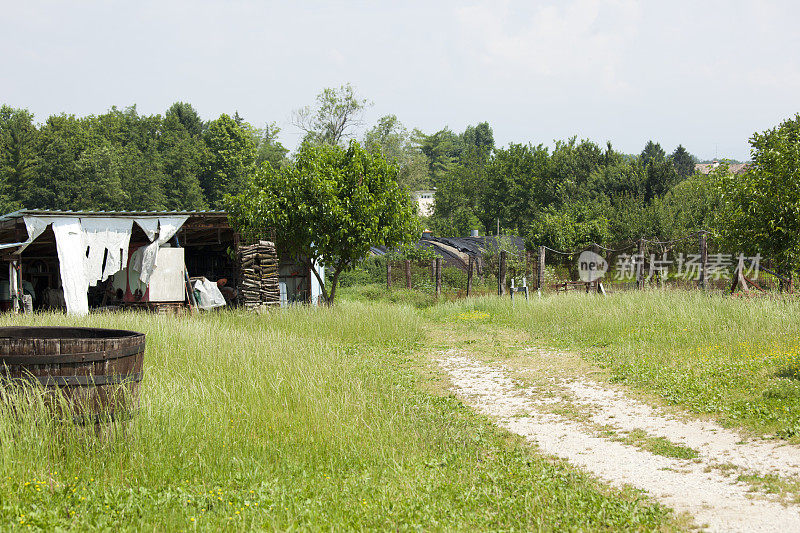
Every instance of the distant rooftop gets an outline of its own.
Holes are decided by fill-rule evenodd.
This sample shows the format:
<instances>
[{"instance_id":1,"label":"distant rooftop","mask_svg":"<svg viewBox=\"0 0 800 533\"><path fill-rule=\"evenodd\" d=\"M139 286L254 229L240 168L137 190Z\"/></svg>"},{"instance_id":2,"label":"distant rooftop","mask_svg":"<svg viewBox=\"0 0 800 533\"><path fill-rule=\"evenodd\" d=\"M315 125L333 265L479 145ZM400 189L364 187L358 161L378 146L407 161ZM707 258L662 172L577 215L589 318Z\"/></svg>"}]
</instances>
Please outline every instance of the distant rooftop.
<instances>
[{"instance_id":1,"label":"distant rooftop","mask_svg":"<svg viewBox=\"0 0 800 533\"><path fill-rule=\"evenodd\" d=\"M722 163L718 161L714 161L711 163L701 163L695 164L695 171L706 175L721 165ZM743 173L748 169L749 165L748 163L727 163L729 172L730 174L737 175Z\"/></svg>"}]
</instances>

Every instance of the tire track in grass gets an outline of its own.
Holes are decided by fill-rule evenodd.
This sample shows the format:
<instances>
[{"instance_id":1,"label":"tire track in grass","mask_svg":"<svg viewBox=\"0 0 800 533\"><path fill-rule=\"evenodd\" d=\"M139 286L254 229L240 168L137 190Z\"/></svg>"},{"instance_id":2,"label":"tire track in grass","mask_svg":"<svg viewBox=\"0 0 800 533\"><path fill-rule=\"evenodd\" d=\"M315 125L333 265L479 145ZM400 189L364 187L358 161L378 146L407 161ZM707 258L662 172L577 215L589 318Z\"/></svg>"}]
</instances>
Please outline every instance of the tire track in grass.
<instances>
[{"instance_id":1,"label":"tire track in grass","mask_svg":"<svg viewBox=\"0 0 800 533\"><path fill-rule=\"evenodd\" d=\"M438 361L449 376L458 395L467 403L496 421L499 425L536 443L542 451L566 460L615 485L629 485L647 492L650 496L680 512L688 512L698 525L710 531L800 531L800 510L795 506L785 506L773 498L755 497L751 487L721 473L706 455L693 460L679 459L653 454L638 447L600 436L583 424L547 410L552 401L547 398L539 400L519 387L507 369L478 362L460 350L450 349L439 354ZM584 390L573 386L576 398L584 403L593 403L588 393L605 397L583 383ZM717 433L698 427L707 442L713 442ZM615 406L619 414L625 413L627 409L617 396ZM614 424L615 415L605 421ZM595 389L602 389L599 384L591 384Z\"/></svg>"},{"instance_id":2,"label":"tire track in grass","mask_svg":"<svg viewBox=\"0 0 800 533\"><path fill-rule=\"evenodd\" d=\"M774 441L745 439L739 433L722 427L712 421L683 419L663 413L648 404L627 397L622 391L584 379L575 379L562 382L574 402L588 407L592 410L591 419L594 423L611 426L624 431L643 430L650 435L663 437L696 450L704 461L720 465L734 465L746 471L760 475L800 476L800 448Z\"/></svg>"}]
</instances>

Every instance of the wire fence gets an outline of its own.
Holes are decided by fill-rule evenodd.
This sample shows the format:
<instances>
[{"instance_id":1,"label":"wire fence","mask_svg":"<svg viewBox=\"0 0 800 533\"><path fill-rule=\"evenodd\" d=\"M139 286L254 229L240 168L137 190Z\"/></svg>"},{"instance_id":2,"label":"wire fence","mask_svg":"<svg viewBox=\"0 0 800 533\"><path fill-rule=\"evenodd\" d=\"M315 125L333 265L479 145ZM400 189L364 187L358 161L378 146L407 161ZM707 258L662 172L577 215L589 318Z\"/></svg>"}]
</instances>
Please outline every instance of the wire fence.
<instances>
[{"instance_id":1,"label":"wire fence","mask_svg":"<svg viewBox=\"0 0 800 533\"><path fill-rule=\"evenodd\" d=\"M792 276L781 275L772 261L759 255L747 256L725 248L715 234L707 230L699 230L672 240L641 239L613 248L594 244L571 251L559 250L546 246L539 246L538 262L542 264L541 275L536 281L537 288L543 291L594 290L605 292L653 288L690 290L697 289L750 293L786 291L793 292ZM591 281L593 277L586 272L585 252L591 252L598 263L602 263L602 275Z\"/></svg>"},{"instance_id":2,"label":"wire fence","mask_svg":"<svg viewBox=\"0 0 800 533\"><path fill-rule=\"evenodd\" d=\"M491 294L507 295L520 292L555 293L574 291L605 293L646 289L706 290L753 294L762 293L793 292L792 277L782 275L769 258L749 257L725 249L714 233L706 230L699 230L672 240L641 239L611 247L594 243L576 250L561 250L542 245L526 251L475 254L457 258L398 259L387 256L372 258L364 271L364 278L353 283L383 283L388 290L408 289L434 294L448 299ZM591 261L595 262L595 273L586 268Z\"/></svg>"}]
</instances>

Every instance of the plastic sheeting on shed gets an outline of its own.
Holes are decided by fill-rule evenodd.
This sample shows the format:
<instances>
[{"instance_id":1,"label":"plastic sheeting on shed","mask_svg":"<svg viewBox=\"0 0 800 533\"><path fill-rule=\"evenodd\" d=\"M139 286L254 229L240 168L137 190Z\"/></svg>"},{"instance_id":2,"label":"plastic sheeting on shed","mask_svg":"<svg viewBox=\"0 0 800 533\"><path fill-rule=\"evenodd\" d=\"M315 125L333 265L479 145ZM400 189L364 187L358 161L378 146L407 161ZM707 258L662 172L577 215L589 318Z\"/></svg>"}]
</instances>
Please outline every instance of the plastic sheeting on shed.
<instances>
[{"instance_id":1,"label":"plastic sheeting on shed","mask_svg":"<svg viewBox=\"0 0 800 533\"><path fill-rule=\"evenodd\" d=\"M198 307L205 310L211 309L217 307L225 306L226 302L216 282L212 282L205 278L202 278L195 281L193 287L199 294Z\"/></svg>"},{"instance_id":2,"label":"plastic sheeting on shed","mask_svg":"<svg viewBox=\"0 0 800 533\"><path fill-rule=\"evenodd\" d=\"M86 267L86 275L89 286L94 286L99 281L105 281L110 276L124 268L130 241L133 221L129 219L119 218L82 218L80 222L84 238L84 246L87 251L85 263Z\"/></svg>"},{"instance_id":3,"label":"plastic sheeting on shed","mask_svg":"<svg viewBox=\"0 0 800 533\"><path fill-rule=\"evenodd\" d=\"M133 222L141 227L151 244L145 247L141 263L138 267L142 281L147 283L157 263L158 249L176 234L189 216L143 217L89 217L25 216L24 220L28 234L28 239L21 249L25 248L43 233L49 224L53 226L65 303L69 314L83 315L88 314L88 288L107 278L125 267L127 258Z\"/></svg>"},{"instance_id":4,"label":"plastic sheeting on shed","mask_svg":"<svg viewBox=\"0 0 800 533\"><path fill-rule=\"evenodd\" d=\"M174 216L170 217L158 217L158 238L145 248L142 257L140 268L140 280L145 284L147 284L157 264L158 249L169 241L187 220L189 216Z\"/></svg>"},{"instance_id":5,"label":"plastic sheeting on shed","mask_svg":"<svg viewBox=\"0 0 800 533\"><path fill-rule=\"evenodd\" d=\"M52 228L55 236L64 297L68 314L83 315L88 314L88 302L87 291L89 285L85 273L85 262L83 233L80 224L80 220L76 218L65 218L52 221Z\"/></svg>"}]
</instances>

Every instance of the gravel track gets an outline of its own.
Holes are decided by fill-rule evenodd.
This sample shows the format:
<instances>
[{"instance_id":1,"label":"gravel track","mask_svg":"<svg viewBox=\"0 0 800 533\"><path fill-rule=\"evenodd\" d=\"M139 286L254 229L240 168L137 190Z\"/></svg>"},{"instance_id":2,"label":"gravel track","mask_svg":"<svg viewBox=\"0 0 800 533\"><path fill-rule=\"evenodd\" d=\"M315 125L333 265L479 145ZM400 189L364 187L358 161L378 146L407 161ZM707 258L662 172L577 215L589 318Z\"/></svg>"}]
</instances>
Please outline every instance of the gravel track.
<instances>
[{"instance_id":1,"label":"gravel track","mask_svg":"<svg viewBox=\"0 0 800 533\"><path fill-rule=\"evenodd\" d=\"M757 441L744 442L740 435L709 422L685 420L661 413L645 403L629 398L619 389L584 379L552 378L555 396L566 394L568 401L585 411L591 422L626 431L638 429L696 449L700 456L692 461L653 454L639 447L603 436L586 424L552 412L554 396L543 396L541 388L521 388L506 367L481 363L455 348L439 353L439 364L447 373L459 397L503 427L536 443L543 452L559 457L614 485L629 485L645 491L653 498L679 512L689 512L697 525L708 531L800 531L800 509L753 491L751 486L720 470L720 464L732 464L747 472L762 474L800 474L800 449Z\"/></svg>"}]
</instances>

